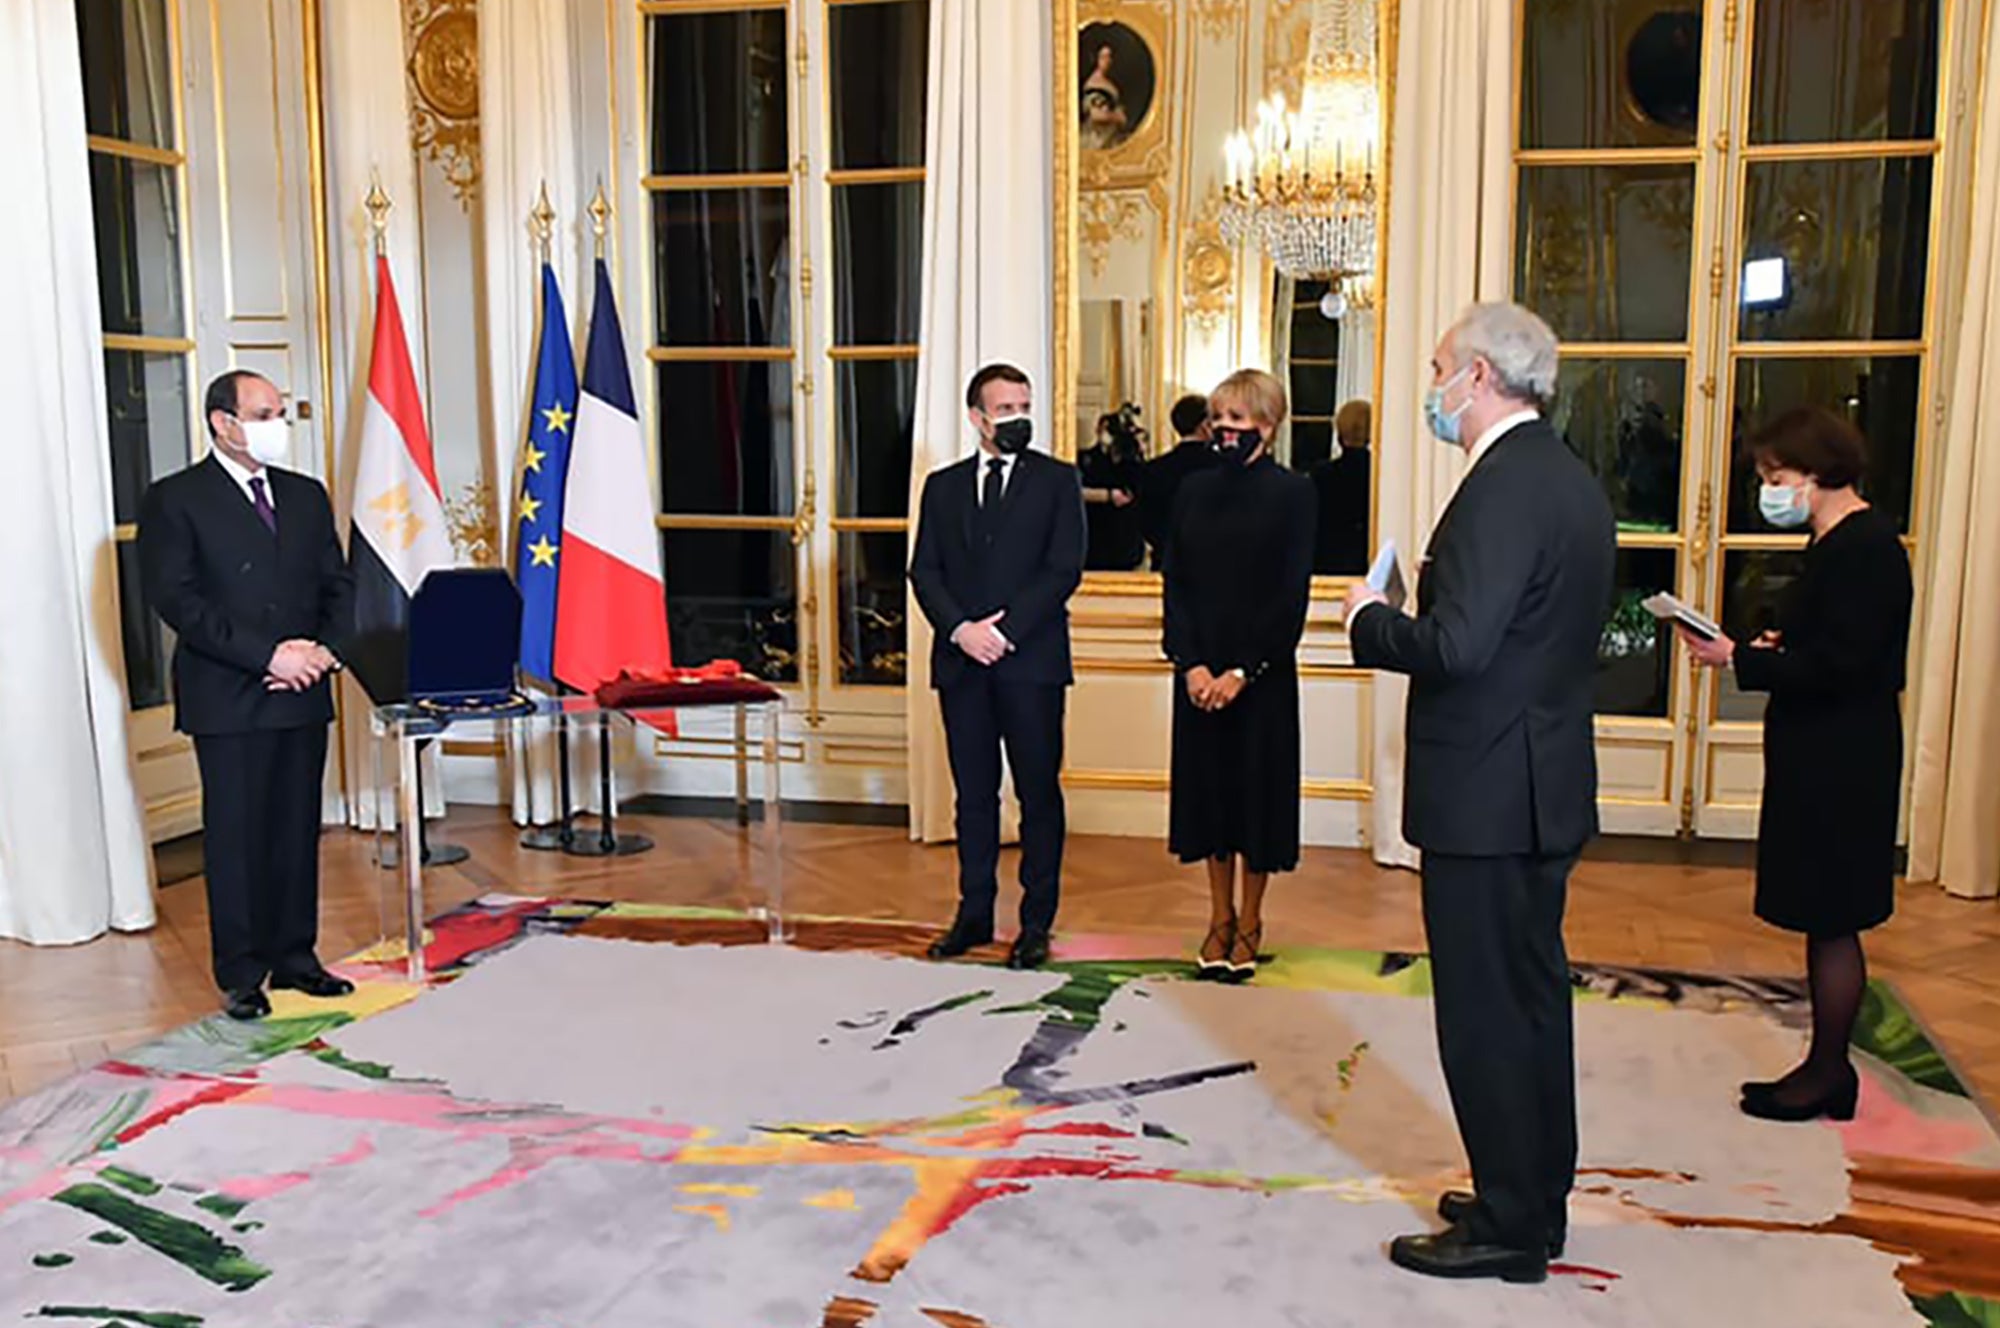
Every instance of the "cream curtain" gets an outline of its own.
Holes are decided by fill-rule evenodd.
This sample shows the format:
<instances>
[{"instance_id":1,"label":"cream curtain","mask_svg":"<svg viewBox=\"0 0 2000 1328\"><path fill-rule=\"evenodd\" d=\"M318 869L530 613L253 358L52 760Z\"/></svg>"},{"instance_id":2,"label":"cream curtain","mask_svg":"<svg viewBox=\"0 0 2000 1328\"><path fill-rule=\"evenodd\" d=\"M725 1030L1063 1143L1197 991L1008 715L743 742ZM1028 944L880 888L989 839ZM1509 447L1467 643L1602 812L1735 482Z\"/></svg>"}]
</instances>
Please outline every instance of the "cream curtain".
<instances>
[{"instance_id":1,"label":"cream curtain","mask_svg":"<svg viewBox=\"0 0 2000 1328\"><path fill-rule=\"evenodd\" d=\"M1377 289L1383 294L1383 400L1378 403L1380 534L1396 540L1410 574L1464 469L1462 454L1429 438L1420 407L1431 380L1430 359L1437 339L1473 300L1504 298L1509 290L1508 241L1514 60L1511 0L1456 0L1450 4L1405 5L1402 10L1393 126L1387 272ZM1406 683L1397 675L1379 674L1373 690L1373 854L1384 865L1416 867L1419 855L1401 836Z\"/></svg>"},{"instance_id":2,"label":"cream curtain","mask_svg":"<svg viewBox=\"0 0 2000 1328\"><path fill-rule=\"evenodd\" d=\"M405 66L399 0L341 0L322 7L325 99L332 109L327 125L333 379L328 393L339 404L329 426L337 441L335 474L328 480L334 508L343 525L351 504L366 392L375 308L374 249L364 200L376 178L393 203L386 238L397 295L420 382L426 370L417 346L426 318L417 207L417 170L409 139L409 108L404 78L383 76ZM338 689L339 727L330 757L325 820L367 829L394 815L393 794L377 788L370 739L370 700L350 675L343 674ZM425 761L426 810L442 812L442 783L433 751ZM385 765L393 780L393 761Z\"/></svg>"},{"instance_id":3,"label":"cream curtain","mask_svg":"<svg viewBox=\"0 0 2000 1328\"><path fill-rule=\"evenodd\" d=\"M1050 406L1052 247L1052 16L1048 0L934 0L931 21L920 341L910 504L913 520L926 474L965 455L970 444L963 400L964 384L981 363L1010 360L1031 375L1036 396L1035 434L1044 448L1055 438ZM913 598L908 598L908 722L911 838L936 843L953 836L953 794L939 713L929 674L930 633Z\"/></svg>"},{"instance_id":4,"label":"cream curtain","mask_svg":"<svg viewBox=\"0 0 2000 1328\"><path fill-rule=\"evenodd\" d=\"M528 425L526 413L541 331L540 268L527 220L544 185L555 215L551 261L565 301L572 347L589 315L591 245L583 204L574 98L569 6L562 0L514 0L481 8L480 43L485 299L490 331L490 389L495 426L487 470L495 479L503 540L502 556L511 565L521 445ZM544 824L559 818L556 742L552 725L538 720L533 733L508 728L506 787L516 823ZM570 743L573 795L596 789L594 738L579 728Z\"/></svg>"},{"instance_id":5,"label":"cream curtain","mask_svg":"<svg viewBox=\"0 0 2000 1328\"><path fill-rule=\"evenodd\" d=\"M73 5L20 3L0 11L0 178L33 183L0 209L0 293L0 396L10 416L7 516L0 529L0 789L0 936L45 944L84 942L108 929L139 930L154 924L151 863L127 740L108 444L96 260L78 38Z\"/></svg>"},{"instance_id":6,"label":"cream curtain","mask_svg":"<svg viewBox=\"0 0 2000 1328\"><path fill-rule=\"evenodd\" d=\"M1950 409L1943 438L1937 519L1928 540L1931 561L1917 698L1910 826L1910 880L1940 884L1954 895L1987 899L2000 893L2000 614L1995 611L2000 589L2000 405L1993 396L1992 371L2000 356L2000 25L1989 25L1983 57L1984 96L1979 98L1971 234Z\"/></svg>"}]
</instances>

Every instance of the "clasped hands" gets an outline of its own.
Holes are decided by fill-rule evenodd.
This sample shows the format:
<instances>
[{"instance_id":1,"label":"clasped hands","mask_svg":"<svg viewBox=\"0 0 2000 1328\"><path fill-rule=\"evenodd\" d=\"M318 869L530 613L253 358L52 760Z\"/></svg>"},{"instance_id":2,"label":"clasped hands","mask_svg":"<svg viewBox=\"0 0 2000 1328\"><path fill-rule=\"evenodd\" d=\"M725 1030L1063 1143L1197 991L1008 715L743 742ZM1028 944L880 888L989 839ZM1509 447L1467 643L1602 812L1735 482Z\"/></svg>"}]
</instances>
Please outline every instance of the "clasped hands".
<instances>
[{"instance_id":1,"label":"clasped hands","mask_svg":"<svg viewBox=\"0 0 2000 1328\"><path fill-rule=\"evenodd\" d=\"M1185 672L1184 679L1190 701L1199 709L1206 711L1218 711L1228 706L1241 694L1247 684L1244 676L1236 670L1229 670L1219 675L1212 672L1204 665L1196 665Z\"/></svg>"},{"instance_id":2,"label":"clasped hands","mask_svg":"<svg viewBox=\"0 0 2000 1328\"><path fill-rule=\"evenodd\" d=\"M1003 610L979 620L969 620L955 629L950 638L955 645L975 661L990 668L1013 649L1013 645L999 630L997 625L1004 616Z\"/></svg>"},{"instance_id":3,"label":"clasped hands","mask_svg":"<svg viewBox=\"0 0 2000 1328\"><path fill-rule=\"evenodd\" d=\"M326 675L337 667L338 661L326 647L315 641L299 638L284 641L275 649L267 666L265 681L267 690L301 692L318 684Z\"/></svg>"}]
</instances>

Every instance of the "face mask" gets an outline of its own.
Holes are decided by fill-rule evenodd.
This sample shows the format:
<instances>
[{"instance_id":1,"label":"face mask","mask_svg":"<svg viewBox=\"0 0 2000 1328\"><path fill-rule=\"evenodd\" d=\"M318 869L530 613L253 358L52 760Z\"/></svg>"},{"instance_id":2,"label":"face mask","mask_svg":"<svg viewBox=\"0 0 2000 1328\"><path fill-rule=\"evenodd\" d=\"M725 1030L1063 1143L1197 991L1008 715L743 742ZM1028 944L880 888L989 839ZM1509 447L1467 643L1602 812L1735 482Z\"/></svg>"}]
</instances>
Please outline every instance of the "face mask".
<instances>
[{"instance_id":1,"label":"face mask","mask_svg":"<svg viewBox=\"0 0 2000 1328\"><path fill-rule=\"evenodd\" d=\"M263 465L276 465L289 457L289 425L283 418L263 420L237 420L250 456Z\"/></svg>"},{"instance_id":2,"label":"face mask","mask_svg":"<svg viewBox=\"0 0 2000 1328\"><path fill-rule=\"evenodd\" d=\"M993 427L993 443L1001 453L1011 455L1024 451L1032 441L1033 427L1031 417L1019 416L996 422Z\"/></svg>"},{"instance_id":3,"label":"face mask","mask_svg":"<svg viewBox=\"0 0 2000 1328\"><path fill-rule=\"evenodd\" d=\"M1760 487L1759 506L1761 515L1772 526L1788 529L1804 525L1810 520L1810 508L1806 486L1780 486L1766 483Z\"/></svg>"},{"instance_id":4,"label":"face mask","mask_svg":"<svg viewBox=\"0 0 2000 1328\"><path fill-rule=\"evenodd\" d=\"M1250 465L1263 441L1262 433L1255 428L1239 429L1217 426L1214 431L1213 446L1218 455L1244 466Z\"/></svg>"},{"instance_id":5,"label":"face mask","mask_svg":"<svg viewBox=\"0 0 2000 1328\"><path fill-rule=\"evenodd\" d=\"M1437 440L1450 445L1459 445L1462 441L1462 419L1470 404L1470 400L1463 402L1455 411L1445 412L1443 402L1450 389L1469 374L1472 366L1468 364L1444 382L1430 389L1425 402L1425 413L1428 426Z\"/></svg>"}]
</instances>

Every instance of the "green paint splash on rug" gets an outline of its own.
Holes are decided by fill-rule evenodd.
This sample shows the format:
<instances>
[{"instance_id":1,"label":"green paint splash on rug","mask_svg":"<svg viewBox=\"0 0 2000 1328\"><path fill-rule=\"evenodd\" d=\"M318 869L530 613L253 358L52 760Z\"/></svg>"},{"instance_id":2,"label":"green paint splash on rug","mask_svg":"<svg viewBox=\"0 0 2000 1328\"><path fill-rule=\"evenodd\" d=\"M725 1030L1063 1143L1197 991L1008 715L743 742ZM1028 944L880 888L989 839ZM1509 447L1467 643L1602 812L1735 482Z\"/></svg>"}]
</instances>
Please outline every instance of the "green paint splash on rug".
<instances>
[{"instance_id":1,"label":"green paint splash on rug","mask_svg":"<svg viewBox=\"0 0 2000 1328\"><path fill-rule=\"evenodd\" d=\"M1086 1029L1095 1029L1110 998L1127 984L1147 978L1160 977L1187 978L1194 972L1186 961L1167 959L1065 962L1050 965L1047 971L1063 975L1064 983L1032 1001L986 1011L990 1015L1044 1013Z\"/></svg>"},{"instance_id":2,"label":"green paint splash on rug","mask_svg":"<svg viewBox=\"0 0 2000 1328\"><path fill-rule=\"evenodd\" d=\"M101 1245L110 1246L125 1245L128 1241L128 1237L121 1232L106 1230L92 1233L88 1238L91 1242Z\"/></svg>"},{"instance_id":3,"label":"green paint splash on rug","mask_svg":"<svg viewBox=\"0 0 2000 1328\"><path fill-rule=\"evenodd\" d=\"M54 1200L102 1219L210 1282L231 1291L245 1291L269 1276L270 1270L247 1258L241 1248L226 1242L198 1223L150 1208L98 1183L84 1183L72 1186L54 1196Z\"/></svg>"},{"instance_id":4,"label":"green paint splash on rug","mask_svg":"<svg viewBox=\"0 0 2000 1328\"><path fill-rule=\"evenodd\" d=\"M160 1193L163 1187L151 1178L116 1166L105 1166L98 1171L99 1178L134 1194L149 1197Z\"/></svg>"},{"instance_id":5,"label":"green paint splash on rug","mask_svg":"<svg viewBox=\"0 0 2000 1328\"><path fill-rule=\"evenodd\" d=\"M130 1325L134 1328L202 1328L205 1322L204 1317L188 1314L115 1309L110 1307L44 1306L32 1317L52 1319L92 1319L117 1325Z\"/></svg>"},{"instance_id":6,"label":"green paint splash on rug","mask_svg":"<svg viewBox=\"0 0 2000 1328\"><path fill-rule=\"evenodd\" d=\"M73 1255L60 1252L34 1255L32 1261L33 1265L38 1268L47 1269L61 1268L75 1262Z\"/></svg>"},{"instance_id":7,"label":"green paint splash on rug","mask_svg":"<svg viewBox=\"0 0 2000 1328\"><path fill-rule=\"evenodd\" d=\"M196 1207L224 1218L236 1218L248 1205L249 1201L218 1193L202 1197L195 1202Z\"/></svg>"},{"instance_id":8,"label":"green paint splash on rug","mask_svg":"<svg viewBox=\"0 0 2000 1328\"><path fill-rule=\"evenodd\" d=\"M1958 1097L1970 1096L1913 1014L1885 984L1871 981L1864 995L1863 1003L1851 1040L1855 1047L1874 1056L1913 1082Z\"/></svg>"}]
</instances>

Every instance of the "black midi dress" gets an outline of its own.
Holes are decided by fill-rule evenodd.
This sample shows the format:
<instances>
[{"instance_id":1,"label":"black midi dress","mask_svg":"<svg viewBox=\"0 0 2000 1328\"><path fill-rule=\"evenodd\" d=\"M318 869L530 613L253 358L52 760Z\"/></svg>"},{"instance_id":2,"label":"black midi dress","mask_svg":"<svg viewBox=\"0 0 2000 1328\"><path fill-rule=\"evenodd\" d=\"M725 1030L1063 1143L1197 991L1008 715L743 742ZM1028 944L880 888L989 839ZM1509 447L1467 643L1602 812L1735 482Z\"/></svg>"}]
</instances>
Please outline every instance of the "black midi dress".
<instances>
[{"instance_id":1,"label":"black midi dress","mask_svg":"<svg viewBox=\"0 0 2000 1328\"><path fill-rule=\"evenodd\" d=\"M1834 937L1867 930L1892 914L1903 748L1900 694L1904 687L1913 593L1910 565L1894 524L1871 508L1853 513L1809 545L1801 574L1783 593L1776 616L1782 644L1775 650L1738 645L1733 662L1739 688L1768 693L1763 739L1765 771L1756 859L1755 914L1772 925L1813 936Z\"/></svg>"},{"instance_id":2,"label":"black midi dress","mask_svg":"<svg viewBox=\"0 0 2000 1328\"><path fill-rule=\"evenodd\" d=\"M1251 872L1289 871L1298 865L1300 838L1300 701L1296 656L1310 600L1316 501L1313 483L1265 457L1246 468L1228 462L1188 477L1177 495L1163 566L1165 650L1175 667L1169 847L1184 863L1239 853ZM1218 712L1200 711L1187 696L1185 674L1201 664L1218 676L1240 667L1249 680L1234 702Z\"/></svg>"}]
</instances>

